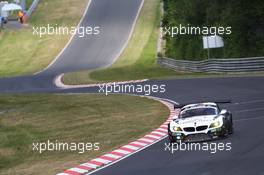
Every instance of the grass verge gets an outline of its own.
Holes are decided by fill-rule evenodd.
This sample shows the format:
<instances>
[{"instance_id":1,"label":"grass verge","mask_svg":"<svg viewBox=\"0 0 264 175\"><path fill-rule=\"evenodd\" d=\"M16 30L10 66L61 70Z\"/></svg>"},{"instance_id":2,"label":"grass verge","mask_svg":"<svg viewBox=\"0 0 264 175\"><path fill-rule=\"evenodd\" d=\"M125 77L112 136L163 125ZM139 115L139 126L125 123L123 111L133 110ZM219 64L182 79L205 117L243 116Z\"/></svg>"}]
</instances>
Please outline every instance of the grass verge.
<instances>
[{"instance_id":1,"label":"grass verge","mask_svg":"<svg viewBox=\"0 0 264 175\"><path fill-rule=\"evenodd\" d=\"M44 1L40 1L36 11L30 19L29 24L23 27L23 29L17 30L3 29L5 30L0 31L0 58L1 62L0 67L0 76L4 77L7 76L13 76L23 74L27 74L36 72L44 68L54 59L70 38L70 35L62 35L44 36L40 38L39 36L33 35L33 26L45 26L48 24L52 25L65 26L76 26L78 23L82 15L87 4L88 0L63 0L63 4L60 0L46 0Z\"/></svg>"},{"instance_id":2,"label":"grass verge","mask_svg":"<svg viewBox=\"0 0 264 175\"><path fill-rule=\"evenodd\" d=\"M143 98L128 96L112 95L114 96L92 95L34 95L25 95L0 96L0 175L36 175L51 175L89 160L104 153L119 147L119 146L142 136L146 133L156 128L168 118L168 109L158 102ZM32 142L46 142L47 140L65 142L69 143L74 142L78 143L81 142L100 142L100 151L89 151L82 154L75 152L59 151L61 152L45 152L40 154L32 150Z\"/></svg>"}]
</instances>

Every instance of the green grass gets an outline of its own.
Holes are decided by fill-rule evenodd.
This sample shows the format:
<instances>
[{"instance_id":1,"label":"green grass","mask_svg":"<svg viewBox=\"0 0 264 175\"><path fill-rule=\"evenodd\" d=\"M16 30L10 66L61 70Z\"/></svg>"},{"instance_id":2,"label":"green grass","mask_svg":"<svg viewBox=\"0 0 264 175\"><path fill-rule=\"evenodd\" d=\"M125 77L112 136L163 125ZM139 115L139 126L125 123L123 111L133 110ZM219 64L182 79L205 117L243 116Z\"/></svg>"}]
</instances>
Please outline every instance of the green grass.
<instances>
[{"instance_id":1,"label":"green grass","mask_svg":"<svg viewBox=\"0 0 264 175\"><path fill-rule=\"evenodd\" d=\"M168 112L167 108L158 102L143 98L128 96L120 96L116 95L112 96L94 95L46 95L48 94L36 95L14 95L0 96L0 175L36 175L51 175L85 162L104 153L112 150L118 147L142 136L146 133L158 127L168 116ZM48 140L55 142L57 140L61 142L100 142L100 150L87 152L83 154L79 154L76 152L46 152L41 154L32 151L32 142L45 142Z\"/></svg>"},{"instance_id":2,"label":"green grass","mask_svg":"<svg viewBox=\"0 0 264 175\"><path fill-rule=\"evenodd\" d=\"M54 24L65 26L76 26L78 23L82 15L87 4L88 0L64 0L62 4L60 0L42 0L39 4L37 10L33 14L29 21L29 24L22 29L18 30L3 29L5 30L0 31L0 58L1 62L0 67L0 76L2 77L19 75L24 74L30 74L39 71L43 69L57 56L60 51L66 44L70 37L70 35L61 35L45 36L41 38L39 36L33 35L33 31L32 27L41 26L46 26L47 24L56 25Z\"/></svg>"}]
</instances>

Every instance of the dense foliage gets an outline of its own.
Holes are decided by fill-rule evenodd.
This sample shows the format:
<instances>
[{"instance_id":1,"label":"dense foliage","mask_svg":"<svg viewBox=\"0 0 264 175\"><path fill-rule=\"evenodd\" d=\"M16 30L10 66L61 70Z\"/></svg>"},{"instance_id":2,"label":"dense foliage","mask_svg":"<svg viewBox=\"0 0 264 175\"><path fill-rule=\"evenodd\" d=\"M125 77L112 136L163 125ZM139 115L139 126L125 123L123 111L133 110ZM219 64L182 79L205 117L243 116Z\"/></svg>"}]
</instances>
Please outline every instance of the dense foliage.
<instances>
[{"instance_id":1,"label":"dense foliage","mask_svg":"<svg viewBox=\"0 0 264 175\"><path fill-rule=\"evenodd\" d=\"M232 27L232 35L222 35L225 44L224 48L210 49L211 58L226 58L245 57L264 56L264 0L183 0L164 0L165 15L163 22L163 26L173 26L186 25L204 27L202 26ZM204 50L202 44L202 35L178 35L174 37L166 36L166 56L178 59L198 60L207 59L207 50Z\"/></svg>"}]
</instances>

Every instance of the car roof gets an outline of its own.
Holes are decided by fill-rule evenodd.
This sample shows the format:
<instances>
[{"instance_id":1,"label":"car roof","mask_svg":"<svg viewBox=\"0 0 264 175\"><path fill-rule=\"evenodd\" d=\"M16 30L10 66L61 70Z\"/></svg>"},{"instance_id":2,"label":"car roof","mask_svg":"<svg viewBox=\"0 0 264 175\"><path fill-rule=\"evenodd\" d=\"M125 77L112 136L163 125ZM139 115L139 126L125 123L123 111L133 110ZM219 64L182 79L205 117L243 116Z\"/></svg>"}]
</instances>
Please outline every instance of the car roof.
<instances>
[{"instance_id":1,"label":"car roof","mask_svg":"<svg viewBox=\"0 0 264 175\"><path fill-rule=\"evenodd\" d=\"M192 104L185 105L185 106L180 109L182 110L190 109L194 108L211 107L217 108L218 107L216 103L208 102L204 103L200 103Z\"/></svg>"}]
</instances>

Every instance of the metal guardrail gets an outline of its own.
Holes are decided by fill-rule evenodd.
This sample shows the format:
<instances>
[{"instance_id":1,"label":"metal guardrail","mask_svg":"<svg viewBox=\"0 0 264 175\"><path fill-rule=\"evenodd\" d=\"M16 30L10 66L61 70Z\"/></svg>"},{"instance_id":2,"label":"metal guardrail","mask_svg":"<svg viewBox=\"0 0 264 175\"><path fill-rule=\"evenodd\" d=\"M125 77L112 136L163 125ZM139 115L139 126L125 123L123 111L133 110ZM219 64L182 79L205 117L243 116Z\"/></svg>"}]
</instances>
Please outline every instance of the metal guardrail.
<instances>
[{"instance_id":1,"label":"metal guardrail","mask_svg":"<svg viewBox=\"0 0 264 175\"><path fill-rule=\"evenodd\" d=\"M40 0L34 0L31 5L29 9L27 10L26 15L28 19L32 14L36 8Z\"/></svg>"},{"instance_id":2,"label":"metal guardrail","mask_svg":"<svg viewBox=\"0 0 264 175\"><path fill-rule=\"evenodd\" d=\"M175 70L178 71L201 72L209 72L222 73L226 73L253 72L264 71L264 57L254 57L252 58L241 58L219 59L212 59L200 61L174 60L176 59L166 58L158 58L158 64L164 67L170 68Z\"/></svg>"}]
</instances>

